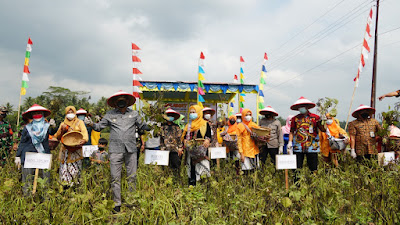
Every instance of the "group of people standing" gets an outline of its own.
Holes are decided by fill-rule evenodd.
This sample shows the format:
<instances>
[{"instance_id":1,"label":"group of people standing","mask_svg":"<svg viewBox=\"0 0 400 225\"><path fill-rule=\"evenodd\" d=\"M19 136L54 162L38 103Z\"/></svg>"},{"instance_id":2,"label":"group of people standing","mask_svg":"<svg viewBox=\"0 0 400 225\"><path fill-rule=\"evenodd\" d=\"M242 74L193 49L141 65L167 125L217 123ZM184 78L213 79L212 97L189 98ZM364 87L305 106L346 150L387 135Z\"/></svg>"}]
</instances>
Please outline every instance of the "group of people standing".
<instances>
[{"instance_id":1,"label":"group of people standing","mask_svg":"<svg viewBox=\"0 0 400 225\"><path fill-rule=\"evenodd\" d=\"M161 125L160 138L160 151L169 150L169 165L174 172L178 174L183 159L187 166L189 185L196 185L203 175L210 176L210 164L216 163L208 158L209 147L226 146L228 156L236 160L236 166L238 173L240 168L246 172L254 170L270 156L273 163L277 154L296 154L297 168L302 168L305 157L310 170L315 171L318 167L318 152L322 154L324 160L338 166L337 154L343 153L343 147L350 143L352 157L362 160L370 158L378 152L376 145L377 138L376 133L381 129L379 123L370 116L375 113L375 109L361 105L352 114L356 119L349 124L349 135L339 126L338 121L329 114L323 115L324 119L308 111L316 105L302 96L289 108L300 113L294 116L289 116L285 126L281 127L280 121L275 118L280 114L270 106L261 110L260 114L264 116L258 125L253 122L254 116L251 110L244 108L240 114L232 115L227 119L212 120L215 110L197 105L190 106L188 123L182 128L175 121L182 119L182 115L176 111L170 108L166 110L164 116L165 122ZM74 106L68 106L65 110L65 119L50 140L59 140L63 144L63 138L74 131L82 134L74 147L62 145L58 157L60 164L60 180L69 183L77 182L77 178L82 165L82 146L89 141L88 129L99 132L106 127L110 128L108 159L110 164L111 178L111 187L115 204L114 211L119 212L121 208L121 178L122 166L125 162L129 191L135 191L136 172L138 165L138 150L136 140L138 130L145 131L151 130L147 123L143 121L138 112L130 108L136 101L135 97L127 92L119 91L110 97L107 102L113 109L107 112L99 122L95 123L91 120L84 117L80 117ZM35 152L51 154L49 146L49 129L50 125L45 118L50 115L50 110L36 104L23 113L23 117L29 121L23 130L17 153L16 163L23 166L26 152ZM2 140L8 137L12 131L2 123L3 114L0 114L0 128L2 132ZM28 178L35 172L31 169L22 168L22 181L28 183ZM262 137L256 137L254 129L267 127L270 133ZM42 171L41 177L50 179L48 171ZM28 189L25 185L24 192Z\"/></svg>"}]
</instances>

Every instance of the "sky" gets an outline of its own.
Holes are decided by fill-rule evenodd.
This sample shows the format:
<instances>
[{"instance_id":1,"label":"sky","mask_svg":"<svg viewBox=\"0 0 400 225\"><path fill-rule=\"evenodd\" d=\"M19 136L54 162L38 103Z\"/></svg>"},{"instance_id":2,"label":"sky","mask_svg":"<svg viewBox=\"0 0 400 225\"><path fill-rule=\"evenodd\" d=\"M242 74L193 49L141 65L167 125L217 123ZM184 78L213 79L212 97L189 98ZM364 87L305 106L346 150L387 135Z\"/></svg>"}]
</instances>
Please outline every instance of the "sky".
<instances>
[{"instance_id":1,"label":"sky","mask_svg":"<svg viewBox=\"0 0 400 225\"><path fill-rule=\"evenodd\" d=\"M363 0L286 0L282 1L266 0L206 0L192 1L174 0L166 1L108 0L34 1L23 0L19 1L0 1L1 34L0 39L0 72L2 80L0 84L0 104L11 103L16 107L18 102L27 40L30 36L33 42L30 64L29 86L26 97L35 97L51 86L61 86L76 91L89 91L93 101L109 96L121 89L130 92L132 82L131 41L142 49L139 56L143 62L140 66L142 80L183 81L196 81L198 59L201 51L205 56L205 82L232 82L234 74L239 74L240 69L239 56L245 59L244 69L245 83L258 84L264 53L268 53L267 70L267 84L264 89L265 105L270 105L283 117L297 113L289 108L301 95L315 102L320 98L329 97L339 99L338 119L346 120L354 87L353 79L357 72L368 13L372 6L374 13L372 30L375 26L376 2ZM400 54L400 0L381 0L378 31L377 96L400 89L399 78L400 67L398 61ZM370 104L373 55L371 51L356 91L352 111L361 104ZM377 112L388 111L400 98L388 98L376 103ZM254 110L256 96L248 94L244 105ZM372 48L374 39L369 41Z\"/></svg>"}]
</instances>

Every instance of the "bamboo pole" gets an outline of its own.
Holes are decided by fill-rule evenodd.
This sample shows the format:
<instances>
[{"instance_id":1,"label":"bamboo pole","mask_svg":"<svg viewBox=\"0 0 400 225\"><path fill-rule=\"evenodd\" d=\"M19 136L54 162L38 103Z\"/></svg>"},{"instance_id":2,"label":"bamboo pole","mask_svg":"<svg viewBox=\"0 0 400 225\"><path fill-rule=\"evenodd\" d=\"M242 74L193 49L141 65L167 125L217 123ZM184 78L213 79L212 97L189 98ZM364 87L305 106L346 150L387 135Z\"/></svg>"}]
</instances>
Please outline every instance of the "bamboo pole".
<instances>
[{"instance_id":1,"label":"bamboo pole","mask_svg":"<svg viewBox=\"0 0 400 225\"><path fill-rule=\"evenodd\" d=\"M285 169L285 183L286 191L290 190L289 189L288 173L288 169Z\"/></svg>"},{"instance_id":2,"label":"bamboo pole","mask_svg":"<svg viewBox=\"0 0 400 225\"><path fill-rule=\"evenodd\" d=\"M21 110L20 111L21 106L21 102L22 96L20 91L19 103L18 105L18 109L17 124L17 131L19 131L20 120L20 116ZM15 132L16 135L18 135L18 132Z\"/></svg>"},{"instance_id":3,"label":"bamboo pole","mask_svg":"<svg viewBox=\"0 0 400 225\"><path fill-rule=\"evenodd\" d=\"M346 130L348 125L350 113L351 113L352 106L355 94L355 93L357 86L358 79L355 83L352 96L351 100L348 114L346 122L345 129Z\"/></svg>"},{"instance_id":4,"label":"bamboo pole","mask_svg":"<svg viewBox=\"0 0 400 225\"><path fill-rule=\"evenodd\" d=\"M37 187L37 182L39 170L37 167L35 170L35 173L33 187L32 194L35 195Z\"/></svg>"}]
</instances>

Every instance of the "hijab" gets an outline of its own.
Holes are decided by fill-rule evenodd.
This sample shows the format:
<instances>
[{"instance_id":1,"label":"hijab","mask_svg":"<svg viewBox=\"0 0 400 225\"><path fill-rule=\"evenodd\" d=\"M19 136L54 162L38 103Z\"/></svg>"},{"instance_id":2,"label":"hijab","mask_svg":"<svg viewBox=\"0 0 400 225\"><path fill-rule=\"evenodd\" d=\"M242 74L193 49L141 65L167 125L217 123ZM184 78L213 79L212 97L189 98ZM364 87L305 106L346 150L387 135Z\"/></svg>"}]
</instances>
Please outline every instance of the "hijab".
<instances>
[{"instance_id":1,"label":"hijab","mask_svg":"<svg viewBox=\"0 0 400 225\"><path fill-rule=\"evenodd\" d=\"M64 121L64 125L65 124L71 127L72 126L75 124L77 123L75 122L79 122L79 118L78 120L77 116L76 116L71 120L70 120L65 117ZM71 109L75 115L76 115L76 108L73 106L67 106L65 109L65 115L68 114L68 113Z\"/></svg>"},{"instance_id":2,"label":"hijab","mask_svg":"<svg viewBox=\"0 0 400 225\"><path fill-rule=\"evenodd\" d=\"M238 128L242 134L245 131L243 130L247 130L245 126L244 125L245 125L250 129L254 127L258 127L257 124L255 124L252 120L248 121L245 120L244 118L245 118L247 113L250 112L252 114L251 110L249 109L243 109L242 112L242 123L240 124L244 124L241 126L239 124Z\"/></svg>"},{"instance_id":3,"label":"hijab","mask_svg":"<svg viewBox=\"0 0 400 225\"><path fill-rule=\"evenodd\" d=\"M234 115L232 115L229 117L229 121L231 121L230 120L235 120L235 123L234 124L230 124L230 122L229 122L228 121L228 128L227 132L228 134L236 131L237 127L237 122L236 124L237 117Z\"/></svg>"},{"instance_id":4,"label":"hijab","mask_svg":"<svg viewBox=\"0 0 400 225\"><path fill-rule=\"evenodd\" d=\"M46 139L47 133L49 127L49 123L45 122L44 115L39 121L33 120L28 124L26 126L28 132L31 138L33 144L36 150L40 153L44 153L46 151L45 150L42 143Z\"/></svg>"},{"instance_id":5,"label":"hijab","mask_svg":"<svg viewBox=\"0 0 400 225\"><path fill-rule=\"evenodd\" d=\"M291 121L294 116L293 115L289 115L287 118L286 123L286 125L282 127L282 130L283 134L288 134L290 133L291 125Z\"/></svg>"},{"instance_id":6,"label":"hijab","mask_svg":"<svg viewBox=\"0 0 400 225\"><path fill-rule=\"evenodd\" d=\"M331 135L332 136L336 138L338 138L338 137L340 133L340 129L341 129L339 125L337 123L335 118L333 116L332 118L333 122L329 126L327 123L327 126ZM327 117L330 116L328 112L326 115Z\"/></svg>"},{"instance_id":7,"label":"hijab","mask_svg":"<svg viewBox=\"0 0 400 225\"><path fill-rule=\"evenodd\" d=\"M197 112L198 117L190 122L185 126L184 130L184 134L187 133L189 124L190 123L190 132L200 130L202 136L204 137L205 134L207 129L207 121L203 119L203 114L202 109L203 108L198 105L192 105L191 107L190 105L189 112L192 108L193 109Z\"/></svg>"}]
</instances>

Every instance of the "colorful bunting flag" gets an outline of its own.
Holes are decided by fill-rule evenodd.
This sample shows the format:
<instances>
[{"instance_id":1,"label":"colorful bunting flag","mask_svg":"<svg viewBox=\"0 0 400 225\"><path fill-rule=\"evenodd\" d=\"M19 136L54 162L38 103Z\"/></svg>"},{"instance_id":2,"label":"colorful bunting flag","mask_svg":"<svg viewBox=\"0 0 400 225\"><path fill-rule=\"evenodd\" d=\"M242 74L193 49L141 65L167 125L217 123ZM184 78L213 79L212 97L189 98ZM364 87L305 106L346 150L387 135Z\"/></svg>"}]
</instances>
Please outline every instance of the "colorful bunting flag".
<instances>
[{"instance_id":1,"label":"colorful bunting flag","mask_svg":"<svg viewBox=\"0 0 400 225\"><path fill-rule=\"evenodd\" d=\"M28 39L25 56L23 72L22 79L20 94L21 95L26 95L26 88L28 88L28 83L27 83L29 80L28 74L30 73L29 68L30 57L33 43L29 36L29 38Z\"/></svg>"},{"instance_id":2,"label":"colorful bunting flag","mask_svg":"<svg viewBox=\"0 0 400 225\"><path fill-rule=\"evenodd\" d=\"M205 74L204 68L203 70L205 57L202 51L200 54L198 69L198 80L197 97L197 104L202 107L203 107L202 102L206 102L205 101L203 96L205 95L204 88L205 88L203 83L201 82L205 80L204 74Z\"/></svg>"},{"instance_id":3,"label":"colorful bunting flag","mask_svg":"<svg viewBox=\"0 0 400 225\"><path fill-rule=\"evenodd\" d=\"M257 100L258 104L257 115L259 111L260 110L264 108L264 96L263 92L264 84L266 84L266 74L267 72L265 64L268 59L267 54L268 53L264 53L264 57L263 64L261 70L260 79L259 90L257 96ZM258 117L257 118L258 120Z\"/></svg>"},{"instance_id":4,"label":"colorful bunting flag","mask_svg":"<svg viewBox=\"0 0 400 225\"><path fill-rule=\"evenodd\" d=\"M244 74L243 65L245 61L244 60L242 56L240 56L240 84L244 84L244 78L245 78ZM240 94L239 97L239 110L241 113L243 106L244 108L244 104L243 102L245 101L243 97L244 96L246 95L244 94Z\"/></svg>"},{"instance_id":5,"label":"colorful bunting flag","mask_svg":"<svg viewBox=\"0 0 400 225\"><path fill-rule=\"evenodd\" d=\"M236 75L234 75L234 81L232 82L237 83L238 83L238 76Z\"/></svg>"},{"instance_id":6,"label":"colorful bunting flag","mask_svg":"<svg viewBox=\"0 0 400 225\"><path fill-rule=\"evenodd\" d=\"M143 79L138 75L143 73L138 69L138 65L141 63L141 59L136 55L138 55L138 51L141 50L136 44L132 43L132 62L133 66L132 70L133 76L133 84L132 82L133 87L133 91L132 93L135 98L140 98L140 94L138 93L142 93L141 89L139 88L143 86L140 82Z\"/></svg>"},{"instance_id":7,"label":"colorful bunting flag","mask_svg":"<svg viewBox=\"0 0 400 225\"><path fill-rule=\"evenodd\" d=\"M370 48L368 43L370 39L372 36L370 32L371 31L372 19L373 12L371 7L371 9L367 20L366 31L364 37L361 54L360 61L358 68L357 74L354 80L356 82L356 86L358 86L360 74L362 71L363 67L365 67L365 60L369 59L368 58L368 53L370 52Z\"/></svg>"}]
</instances>

